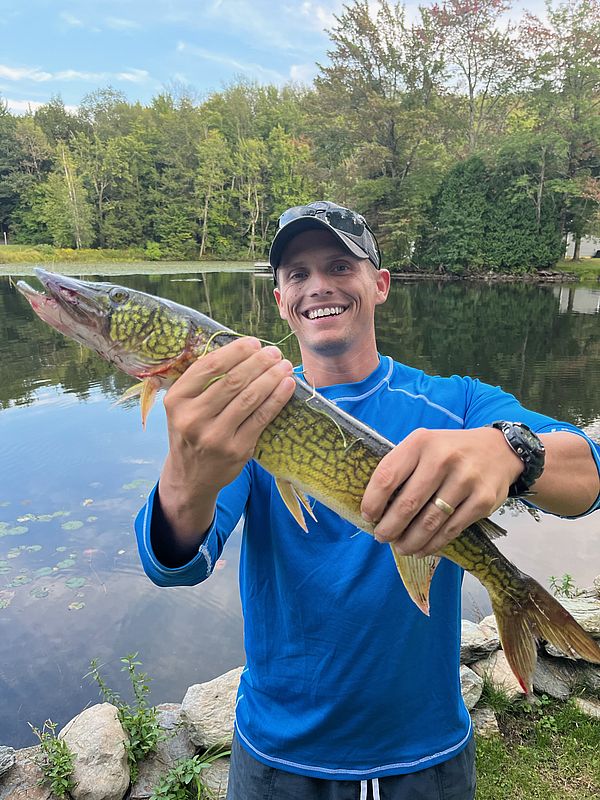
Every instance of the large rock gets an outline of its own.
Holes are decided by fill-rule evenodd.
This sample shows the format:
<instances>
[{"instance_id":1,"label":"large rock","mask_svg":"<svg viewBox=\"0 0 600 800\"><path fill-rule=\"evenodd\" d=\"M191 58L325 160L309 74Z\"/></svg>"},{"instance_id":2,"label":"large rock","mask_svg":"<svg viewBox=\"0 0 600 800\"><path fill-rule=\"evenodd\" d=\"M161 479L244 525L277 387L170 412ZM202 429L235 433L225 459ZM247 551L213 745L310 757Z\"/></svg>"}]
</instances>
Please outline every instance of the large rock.
<instances>
[{"instance_id":1,"label":"large rock","mask_svg":"<svg viewBox=\"0 0 600 800\"><path fill-rule=\"evenodd\" d=\"M102 703L85 709L60 731L59 738L63 739L75 757L73 778L76 785L71 794L74 800L122 800L130 781L130 772L128 764L126 747L127 737L118 718L116 707L108 703Z\"/></svg>"},{"instance_id":2,"label":"large rock","mask_svg":"<svg viewBox=\"0 0 600 800\"><path fill-rule=\"evenodd\" d=\"M181 704L162 704L157 707L157 719L158 723L165 734L165 738L158 743L156 752L140 763L138 777L131 790L130 796L132 800L150 797L154 788L178 760L190 758L195 754L196 749L190 738L188 731L181 723Z\"/></svg>"},{"instance_id":3,"label":"large rock","mask_svg":"<svg viewBox=\"0 0 600 800\"><path fill-rule=\"evenodd\" d=\"M582 627L592 636L597 639L600 639L600 599L590 590L586 594L573 598L560 598L559 602L563 605ZM545 648L549 655L562 658L568 658L572 660L581 660L577 655L570 653L565 653L551 644L546 643Z\"/></svg>"},{"instance_id":4,"label":"large rock","mask_svg":"<svg viewBox=\"0 0 600 800\"><path fill-rule=\"evenodd\" d=\"M211 800L225 800L227 792L230 762L229 757L225 757L216 760L205 770L201 774L203 785L208 789Z\"/></svg>"},{"instance_id":5,"label":"large rock","mask_svg":"<svg viewBox=\"0 0 600 800\"><path fill-rule=\"evenodd\" d=\"M568 699L571 693L578 672L575 665L563 659L549 658L539 656L537 662L533 678L533 687L538 692L563 701Z\"/></svg>"},{"instance_id":6,"label":"large rock","mask_svg":"<svg viewBox=\"0 0 600 800\"><path fill-rule=\"evenodd\" d=\"M481 697L483 686L483 679L471 669L465 665L461 665L460 671L461 691L466 707L470 710L474 707Z\"/></svg>"},{"instance_id":7,"label":"large rock","mask_svg":"<svg viewBox=\"0 0 600 800\"><path fill-rule=\"evenodd\" d=\"M43 782L43 774L36 761L41 757L40 746L36 746L15 751L15 762L9 771L0 778L0 800L58 800L47 784Z\"/></svg>"},{"instance_id":8,"label":"large rock","mask_svg":"<svg viewBox=\"0 0 600 800\"><path fill-rule=\"evenodd\" d=\"M15 764L15 752L14 748L7 746L0 746L0 777L7 773Z\"/></svg>"},{"instance_id":9,"label":"large rock","mask_svg":"<svg viewBox=\"0 0 600 800\"><path fill-rule=\"evenodd\" d=\"M496 630L495 634L490 627L484 627L468 620L463 619L461 623L461 663L468 664L481 659L498 649L499 645L499 638Z\"/></svg>"},{"instance_id":10,"label":"large rock","mask_svg":"<svg viewBox=\"0 0 600 800\"><path fill-rule=\"evenodd\" d=\"M474 708L471 712L472 723L476 733L483 737L487 737L500 734L496 716L492 709L488 708Z\"/></svg>"},{"instance_id":11,"label":"large rock","mask_svg":"<svg viewBox=\"0 0 600 800\"><path fill-rule=\"evenodd\" d=\"M242 667L238 667L208 682L191 686L186 693L181 706L181 718L184 724L188 728L191 740L196 745L206 749L221 745L230 746L232 741L236 698Z\"/></svg>"},{"instance_id":12,"label":"large rock","mask_svg":"<svg viewBox=\"0 0 600 800\"><path fill-rule=\"evenodd\" d=\"M498 650L488 657L470 666L481 678L488 679L495 687L504 691L511 700L524 694L523 690L518 682L511 669L502 650Z\"/></svg>"},{"instance_id":13,"label":"large rock","mask_svg":"<svg viewBox=\"0 0 600 800\"><path fill-rule=\"evenodd\" d=\"M574 701L577 708L586 715L596 719L600 719L600 700L588 698L586 699L578 697Z\"/></svg>"}]
</instances>

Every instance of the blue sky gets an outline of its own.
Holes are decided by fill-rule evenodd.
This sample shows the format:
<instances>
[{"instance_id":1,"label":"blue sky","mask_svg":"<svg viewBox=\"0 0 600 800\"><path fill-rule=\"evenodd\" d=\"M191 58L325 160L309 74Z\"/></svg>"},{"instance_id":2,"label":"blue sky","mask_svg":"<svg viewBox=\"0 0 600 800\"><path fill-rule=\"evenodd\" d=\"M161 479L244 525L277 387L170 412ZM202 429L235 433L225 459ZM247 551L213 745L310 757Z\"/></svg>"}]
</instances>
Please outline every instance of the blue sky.
<instances>
[{"instance_id":1,"label":"blue sky","mask_svg":"<svg viewBox=\"0 0 600 800\"><path fill-rule=\"evenodd\" d=\"M22 113L60 94L67 106L75 108L86 93L109 85L123 92L129 100L148 103L155 94L175 83L189 85L201 98L241 76L264 83L284 84L290 80L308 84L317 72L316 61L325 62L329 40L325 30L334 24L333 14L343 9L341 0L129 0L0 0L0 94L14 113ZM541 6L541 0L527 0L527 7ZM410 2L408 8L416 9L417 2Z\"/></svg>"}]
</instances>

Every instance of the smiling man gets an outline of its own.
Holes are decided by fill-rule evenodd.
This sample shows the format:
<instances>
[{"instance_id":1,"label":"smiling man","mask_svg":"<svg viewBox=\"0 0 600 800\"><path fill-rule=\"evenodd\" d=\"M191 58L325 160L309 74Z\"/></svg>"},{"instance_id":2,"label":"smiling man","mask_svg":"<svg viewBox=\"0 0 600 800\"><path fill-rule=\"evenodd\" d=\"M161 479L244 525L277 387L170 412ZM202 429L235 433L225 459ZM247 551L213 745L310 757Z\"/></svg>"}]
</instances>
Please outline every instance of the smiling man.
<instances>
[{"instance_id":1,"label":"smiling man","mask_svg":"<svg viewBox=\"0 0 600 800\"><path fill-rule=\"evenodd\" d=\"M327 398L398 444L375 469L362 501L363 518L376 523L376 541L320 505L305 537L287 510L270 477L252 458L259 435L293 394L292 366L275 347L263 347L253 338L240 339L196 361L165 395L170 449L158 484L135 523L145 572L160 586L195 584L207 579L238 519L244 517L240 580L247 661L238 695L228 795L229 800L470 800L475 794L474 748L470 718L461 698L459 673L461 569L443 559L432 582L430 619L417 610L399 580L388 548L379 545L394 540L403 553L433 554L474 521L488 515L508 498L534 490L536 506L556 514L575 517L594 510L599 502L598 452L579 429L523 408L514 397L471 378L431 376L377 352L374 310L386 300L391 285L374 236L360 214L323 200L285 211L270 251L278 310L297 336L303 361L295 372Z\"/></svg>"}]
</instances>

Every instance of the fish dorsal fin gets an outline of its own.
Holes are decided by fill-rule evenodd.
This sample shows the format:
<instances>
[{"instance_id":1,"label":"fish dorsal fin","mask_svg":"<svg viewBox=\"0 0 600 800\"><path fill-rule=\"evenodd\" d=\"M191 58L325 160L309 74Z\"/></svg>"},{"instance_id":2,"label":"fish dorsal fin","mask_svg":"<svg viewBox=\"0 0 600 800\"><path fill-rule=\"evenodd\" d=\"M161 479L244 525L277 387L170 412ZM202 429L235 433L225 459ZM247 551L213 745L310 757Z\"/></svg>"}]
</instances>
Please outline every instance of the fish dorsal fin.
<instances>
[{"instance_id":1,"label":"fish dorsal fin","mask_svg":"<svg viewBox=\"0 0 600 800\"><path fill-rule=\"evenodd\" d=\"M413 555L404 555L397 552L393 543L389 543L391 548L398 571L410 597L417 606L425 615L429 617L429 593L431 581L441 557L432 555L419 558Z\"/></svg>"},{"instance_id":2,"label":"fish dorsal fin","mask_svg":"<svg viewBox=\"0 0 600 800\"><path fill-rule=\"evenodd\" d=\"M507 531L499 525L488 518L483 518L476 523L491 540L507 535Z\"/></svg>"},{"instance_id":3,"label":"fish dorsal fin","mask_svg":"<svg viewBox=\"0 0 600 800\"><path fill-rule=\"evenodd\" d=\"M292 484L288 481L279 478L275 478L275 483L281 497L286 506L296 521L306 533L308 530L302 509L302 505L316 522L316 518L305 495Z\"/></svg>"}]
</instances>

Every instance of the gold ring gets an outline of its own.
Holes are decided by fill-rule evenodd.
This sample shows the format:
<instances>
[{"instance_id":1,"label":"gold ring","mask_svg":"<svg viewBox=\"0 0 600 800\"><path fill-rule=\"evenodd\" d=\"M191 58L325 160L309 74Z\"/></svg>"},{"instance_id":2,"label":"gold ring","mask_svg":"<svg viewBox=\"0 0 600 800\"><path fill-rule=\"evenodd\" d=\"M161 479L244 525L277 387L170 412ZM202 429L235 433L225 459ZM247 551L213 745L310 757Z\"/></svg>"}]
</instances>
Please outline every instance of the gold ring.
<instances>
[{"instance_id":1,"label":"gold ring","mask_svg":"<svg viewBox=\"0 0 600 800\"><path fill-rule=\"evenodd\" d=\"M449 516L451 516L455 512L455 508L439 497L436 497L433 502L435 506Z\"/></svg>"}]
</instances>

